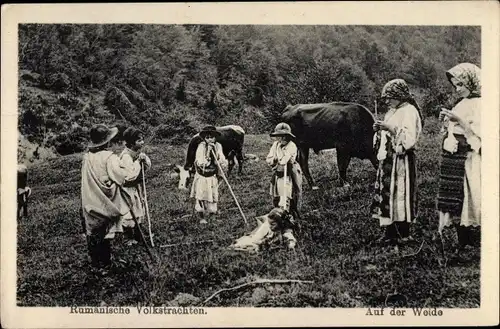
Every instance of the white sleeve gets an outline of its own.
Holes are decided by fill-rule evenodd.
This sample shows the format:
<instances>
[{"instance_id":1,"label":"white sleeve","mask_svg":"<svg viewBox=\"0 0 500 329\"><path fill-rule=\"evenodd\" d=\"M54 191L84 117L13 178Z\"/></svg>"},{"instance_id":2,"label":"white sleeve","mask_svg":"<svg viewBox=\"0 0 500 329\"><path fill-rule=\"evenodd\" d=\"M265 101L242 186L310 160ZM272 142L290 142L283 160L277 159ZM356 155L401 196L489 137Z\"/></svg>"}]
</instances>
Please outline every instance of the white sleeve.
<instances>
[{"instance_id":1,"label":"white sleeve","mask_svg":"<svg viewBox=\"0 0 500 329\"><path fill-rule=\"evenodd\" d=\"M132 157L128 154L123 154L120 160L120 167L124 170L125 174L125 181L130 182L130 181L134 181L140 175L141 171L141 165L139 161L133 161Z\"/></svg>"},{"instance_id":2,"label":"white sleeve","mask_svg":"<svg viewBox=\"0 0 500 329\"><path fill-rule=\"evenodd\" d=\"M412 106L410 108L406 109L399 126L396 127L396 138L394 139L396 152L399 153L413 148L417 142L422 129L422 125L420 117L416 108Z\"/></svg>"},{"instance_id":3,"label":"white sleeve","mask_svg":"<svg viewBox=\"0 0 500 329\"><path fill-rule=\"evenodd\" d=\"M481 145L481 113L480 108L481 107L477 106L472 109L473 112L466 123L469 126L465 128L465 135L467 142L475 152L479 152Z\"/></svg>"},{"instance_id":4,"label":"white sleeve","mask_svg":"<svg viewBox=\"0 0 500 329\"><path fill-rule=\"evenodd\" d=\"M122 166L121 160L116 154L112 154L107 160L106 165L107 174L112 181L121 186L122 185L126 182L127 177L127 173Z\"/></svg>"},{"instance_id":5,"label":"white sleeve","mask_svg":"<svg viewBox=\"0 0 500 329\"><path fill-rule=\"evenodd\" d=\"M279 158L279 164L283 165L287 164L290 160L291 159L295 159L297 155L297 148L294 142L289 142L285 148L285 151L283 157L282 156L280 160Z\"/></svg>"},{"instance_id":6,"label":"white sleeve","mask_svg":"<svg viewBox=\"0 0 500 329\"><path fill-rule=\"evenodd\" d=\"M198 146L196 151L195 160L196 165L200 166L207 165L208 163L208 161L205 156L205 147L204 142L201 142Z\"/></svg>"},{"instance_id":7,"label":"white sleeve","mask_svg":"<svg viewBox=\"0 0 500 329\"><path fill-rule=\"evenodd\" d=\"M271 147L269 152L266 158L266 160L267 164L272 166L276 155L276 152L277 142L274 142Z\"/></svg>"},{"instance_id":8,"label":"white sleeve","mask_svg":"<svg viewBox=\"0 0 500 329\"><path fill-rule=\"evenodd\" d=\"M217 153L218 160L220 165L223 166L227 166L228 162L223 152L222 146L220 143L216 143Z\"/></svg>"},{"instance_id":9,"label":"white sleeve","mask_svg":"<svg viewBox=\"0 0 500 329\"><path fill-rule=\"evenodd\" d=\"M150 168L152 164L150 159L149 156L146 155L145 163L147 168Z\"/></svg>"}]
</instances>

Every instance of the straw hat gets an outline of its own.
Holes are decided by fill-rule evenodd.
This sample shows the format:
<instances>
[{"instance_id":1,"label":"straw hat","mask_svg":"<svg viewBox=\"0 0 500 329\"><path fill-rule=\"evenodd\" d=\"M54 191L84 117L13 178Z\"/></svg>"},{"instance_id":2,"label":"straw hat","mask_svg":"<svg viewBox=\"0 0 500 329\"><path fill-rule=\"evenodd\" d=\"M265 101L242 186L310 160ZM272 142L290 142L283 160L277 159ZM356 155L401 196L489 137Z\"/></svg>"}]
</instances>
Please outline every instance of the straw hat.
<instances>
[{"instance_id":1,"label":"straw hat","mask_svg":"<svg viewBox=\"0 0 500 329\"><path fill-rule=\"evenodd\" d=\"M295 134L294 136L291 131L291 127L286 123L279 123L275 128L273 133L270 134L271 137L282 136L289 136L293 138L295 138Z\"/></svg>"},{"instance_id":2,"label":"straw hat","mask_svg":"<svg viewBox=\"0 0 500 329\"><path fill-rule=\"evenodd\" d=\"M99 124L93 126L90 130L90 137L91 143L87 146L90 148L95 148L104 145L113 139L117 135L118 131L117 127L108 128L105 124Z\"/></svg>"},{"instance_id":3,"label":"straw hat","mask_svg":"<svg viewBox=\"0 0 500 329\"><path fill-rule=\"evenodd\" d=\"M204 138L209 135L215 137L220 135L220 132L216 130L217 129L213 126L206 126L199 132L200 137Z\"/></svg>"}]
</instances>

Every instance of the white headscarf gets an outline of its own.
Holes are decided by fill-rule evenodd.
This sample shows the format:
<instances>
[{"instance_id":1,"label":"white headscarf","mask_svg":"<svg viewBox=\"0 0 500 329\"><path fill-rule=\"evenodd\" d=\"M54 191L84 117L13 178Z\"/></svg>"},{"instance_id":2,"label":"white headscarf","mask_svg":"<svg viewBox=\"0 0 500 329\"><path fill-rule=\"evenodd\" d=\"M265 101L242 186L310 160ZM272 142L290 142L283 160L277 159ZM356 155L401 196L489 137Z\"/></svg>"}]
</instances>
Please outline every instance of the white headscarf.
<instances>
[{"instance_id":1,"label":"white headscarf","mask_svg":"<svg viewBox=\"0 0 500 329\"><path fill-rule=\"evenodd\" d=\"M481 96L481 69L477 66L473 64L469 63L462 63L455 66L446 72L447 76L451 83L451 78L453 77L461 81L464 85L470 92L469 98Z\"/></svg>"}]
</instances>

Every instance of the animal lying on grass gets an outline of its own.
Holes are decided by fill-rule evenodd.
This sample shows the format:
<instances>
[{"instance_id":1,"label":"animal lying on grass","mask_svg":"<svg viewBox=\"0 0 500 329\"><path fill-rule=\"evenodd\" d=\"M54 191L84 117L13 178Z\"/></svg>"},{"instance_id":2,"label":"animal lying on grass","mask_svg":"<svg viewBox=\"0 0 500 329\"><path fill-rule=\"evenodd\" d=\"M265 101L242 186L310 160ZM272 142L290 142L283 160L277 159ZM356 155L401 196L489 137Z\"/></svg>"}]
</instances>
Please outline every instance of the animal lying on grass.
<instances>
[{"instance_id":1,"label":"animal lying on grass","mask_svg":"<svg viewBox=\"0 0 500 329\"><path fill-rule=\"evenodd\" d=\"M289 213L281 208L273 208L269 213L263 216L256 217L257 227L252 232L237 239L230 247L231 249L243 251L256 252L264 248L268 248L285 240L286 240L288 249L294 249L296 245L297 241L293 233L297 229L297 225L293 220Z\"/></svg>"}]
</instances>

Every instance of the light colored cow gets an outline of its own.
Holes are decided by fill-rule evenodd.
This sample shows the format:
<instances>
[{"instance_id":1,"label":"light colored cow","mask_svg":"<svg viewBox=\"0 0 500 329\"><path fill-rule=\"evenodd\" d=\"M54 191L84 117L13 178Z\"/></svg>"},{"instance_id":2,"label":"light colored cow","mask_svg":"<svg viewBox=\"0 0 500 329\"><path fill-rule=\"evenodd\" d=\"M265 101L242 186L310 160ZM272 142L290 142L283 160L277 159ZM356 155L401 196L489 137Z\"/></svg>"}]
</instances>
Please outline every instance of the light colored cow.
<instances>
[{"instance_id":1,"label":"light colored cow","mask_svg":"<svg viewBox=\"0 0 500 329\"><path fill-rule=\"evenodd\" d=\"M173 170L175 171L170 174L170 177L173 179L179 178L178 187L178 189L183 190L187 190L188 181L191 176L191 172L189 170L185 170L181 165L176 164Z\"/></svg>"}]
</instances>

